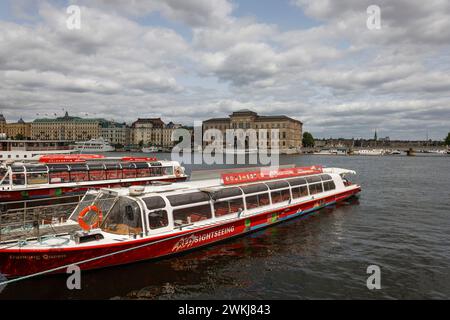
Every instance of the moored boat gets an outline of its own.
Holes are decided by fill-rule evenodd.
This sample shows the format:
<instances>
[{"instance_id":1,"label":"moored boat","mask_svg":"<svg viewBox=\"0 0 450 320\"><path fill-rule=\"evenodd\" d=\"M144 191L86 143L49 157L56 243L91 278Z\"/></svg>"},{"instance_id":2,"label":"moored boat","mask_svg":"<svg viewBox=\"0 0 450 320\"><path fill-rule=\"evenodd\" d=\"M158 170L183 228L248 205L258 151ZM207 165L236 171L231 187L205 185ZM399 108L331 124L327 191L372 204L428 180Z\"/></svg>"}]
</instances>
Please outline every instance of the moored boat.
<instances>
[{"instance_id":1,"label":"moored boat","mask_svg":"<svg viewBox=\"0 0 450 320\"><path fill-rule=\"evenodd\" d=\"M169 185L93 190L88 192L71 215L69 220L61 225L65 232L59 232L55 226L53 238L39 237L25 241L7 241L0 244L0 272L8 277L14 277L46 272L65 272L68 266L76 264L83 270L107 267L163 257L197 248L251 232L289 219L305 215L321 208L335 204L358 194L361 190L360 186L349 181L344 175L356 173L350 169L309 167L269 170L263 169L247 172L223 173L220 179L214 179L184 182Z\"/></svg>"},{"instance_id":2,"label":"moored boat","mask_svg":"<svg viewBox=\"0 0 450 320\"><path fill-rule=\"evenodd\" d=\"M110 158L100 155L49 155L41 156L38 163L16 163L0 165L0 202L20 201L82 194L91 188L120 187L134 185L144 185L159 181L165 181L170 182L184 180L188 177L184 174L184 168L176 161L159 161L155 158L145 157L134 157Z\"/></svg>"}]
</instances>

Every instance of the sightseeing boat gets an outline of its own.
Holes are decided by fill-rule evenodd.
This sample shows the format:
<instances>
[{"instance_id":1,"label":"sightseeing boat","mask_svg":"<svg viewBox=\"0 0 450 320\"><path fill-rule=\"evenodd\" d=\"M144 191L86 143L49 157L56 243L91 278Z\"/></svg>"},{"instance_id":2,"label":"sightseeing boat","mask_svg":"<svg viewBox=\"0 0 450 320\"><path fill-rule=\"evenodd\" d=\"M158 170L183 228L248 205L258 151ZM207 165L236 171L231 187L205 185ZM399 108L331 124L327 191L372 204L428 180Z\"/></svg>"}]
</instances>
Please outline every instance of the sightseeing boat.
<instances>
[{"instance_id":1,"label":"sightseeing boat","mask_svg":"<svg viewBox=\"0 0 450 320\"><path fill-rule=\"evenodd\" d=\"M110 158L100 155L79 154L77 155L45 155L40 157L38 162L32 163L16 163L0 165L0 203L15 201L20 201L49 198L82 194L91 188L120 187L150 184L157 181L173 182L187 179L183 169L177 161L159 161L155 158L145 157L134 157Z\"/></svg>"},{"instance_id":2,"label":"sightseeing boat","mask_svg":"<svg viewBox=\"0 0 450 320\"><path fill-rule=\"evenodd\" d=\"M349 181L345 175L356 173L351 170L313 166L271 170L262 168L254 171L224 173L218 178L153 186L94 190L88 191L65 223L52 227L53 236L39 236L22 240L3 241L0 245L0 272L8 277L24 276L34 274L66 272L68 266L75 264L84 270L114 266L173 255L238 236L293 218L301 216L324 207L333 205L358 194L361 190L360 186Z\"/></svg>"}]
</instances>

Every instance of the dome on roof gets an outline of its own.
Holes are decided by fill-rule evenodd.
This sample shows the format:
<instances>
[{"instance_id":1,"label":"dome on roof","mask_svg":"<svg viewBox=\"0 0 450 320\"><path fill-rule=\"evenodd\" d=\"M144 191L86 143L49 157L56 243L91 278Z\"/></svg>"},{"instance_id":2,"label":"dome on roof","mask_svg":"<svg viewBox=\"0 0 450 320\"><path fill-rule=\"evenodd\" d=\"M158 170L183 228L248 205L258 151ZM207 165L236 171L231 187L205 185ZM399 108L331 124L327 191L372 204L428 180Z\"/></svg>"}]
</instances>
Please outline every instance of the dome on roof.
<instances>
[{"instance_id":1,"label":"dome on roof","mask_svg":"<svg viewBox=\"0 0 450 320\"><path fill-rule=\"evenodd\" d=\"M3 114L0 114L0 122L6 122L5 117L4 118Z\"/></svg>"},{"instance_id":2,"label":"dome on roof","mask_svg":"<svg viewBox=\"0 0 450 320\"><path fill-rule=\"evenodd\" d=\"M23 124L25 123L23 119L21 117L18 121L18 123Z\"/></svg>"}]
</instances>

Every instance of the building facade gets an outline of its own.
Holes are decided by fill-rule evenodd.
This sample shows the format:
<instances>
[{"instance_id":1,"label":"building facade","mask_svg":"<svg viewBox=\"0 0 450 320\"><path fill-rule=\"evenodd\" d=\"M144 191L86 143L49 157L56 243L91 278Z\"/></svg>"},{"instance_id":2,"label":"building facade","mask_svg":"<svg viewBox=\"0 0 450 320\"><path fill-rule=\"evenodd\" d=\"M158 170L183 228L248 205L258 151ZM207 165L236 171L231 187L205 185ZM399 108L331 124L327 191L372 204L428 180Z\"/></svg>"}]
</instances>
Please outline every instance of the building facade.
<instances>
[{"instance_id":1,"label":"building facade","mask_svg":"<svg viewBox=\"0 0 450 320\"><path fill-rule=\"evenodd\" d=\"M281 152L298 151L302 144L302 122L298 120L285 116L261 116L254 112L249 110L240 110L232 113L228 118L215 118L207 120L203 122L203 133L210 129L216 129L222 132L224 141L226 138L226 129L242 129L246 134L248 129L252 129L256 131L256 137L257 141L249 144L261 148L266 144L267 149L275 148L278 140L279 148ZM202 144L206 145L211 143L207 132L206 134L206 141ZM266 137L261 136L261 129L266 131ZM226 146L226 140L223 145ZM246 149L248 144L246 140Z\"/></svg>"},{"instance_id":2,"label":"building facade","mask_svg":"<svg viewBox=\"0 0 450 320\"><path fill-rule=\"evenodd\" d=\"M31 124L29 123L24 122L23 119L18 119L20 120L16 123L7 123L5 118L1 113L0 116L0 135L6 137L6 138L19 139L30 139L31 135Z\"/></svg>"},{"instance_id":3,"label":"building facade","mask_svg":"<svg viewBox=\"0 0 450 320\"><path fill-rule=\"evenodd\" d=\"M106 121L103 119L92 119L75 117L69 116L67 112L66 112L65 116L52 119L46 118L34 120L31 124L31 138L37 140L56 140L79 141L83 141L98 138L101 136L101 127Z\"/></svg>"},{"instance_id":4,"label":"building facade","mask_svg":"<svg viewBox=\"0 0 450 320\"><path fill-rule=\"evenodd\" d=\"M131 125L131 140L132 144L136 145L147 146L154 146L164 148L169 148L173 147L176 143L171 140L173 131L181 127L181 124L175 124L171 122L166 124L159 118L140 118Z\"/></svg>"},{"instance_id":5,"label":"building facade","mask_svg":"<svg viewBox=\"0 0 450 320\"><path fill-rule=\"evenodd\" d=\"M111 144L114 145L120 145L125 146L131 143L130 137L131 133L130 127L125 123L108 122L101 125L101 136Z\"/></svg>"}]
</instances>

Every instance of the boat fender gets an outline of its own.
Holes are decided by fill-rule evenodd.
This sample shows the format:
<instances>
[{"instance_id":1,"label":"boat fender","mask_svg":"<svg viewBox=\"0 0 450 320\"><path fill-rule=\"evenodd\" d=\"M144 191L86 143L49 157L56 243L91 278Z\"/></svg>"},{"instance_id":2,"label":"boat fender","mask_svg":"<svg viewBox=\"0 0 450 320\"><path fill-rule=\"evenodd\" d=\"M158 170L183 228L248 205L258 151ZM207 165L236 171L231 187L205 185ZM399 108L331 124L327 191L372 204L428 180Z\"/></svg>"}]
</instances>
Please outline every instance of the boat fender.
<instances>
[{"instance_id":1,"label":"boat fender","mask_svg":"<svg viewBox=\"0 0 450 320\"><path fill-rule=\"evenodd\" d=\"M81 211L78 217L78 222L81 228L86 231L90 231L92 229L98 228L98 227L101 223L103 219L103 215L101 211L97 206L93 205L85 208ZM96 222L91 225L87 224L83 219L86 214L92 211L96 212L97 216L97 218Z\"/></svg>"}]
</instances>

